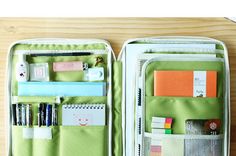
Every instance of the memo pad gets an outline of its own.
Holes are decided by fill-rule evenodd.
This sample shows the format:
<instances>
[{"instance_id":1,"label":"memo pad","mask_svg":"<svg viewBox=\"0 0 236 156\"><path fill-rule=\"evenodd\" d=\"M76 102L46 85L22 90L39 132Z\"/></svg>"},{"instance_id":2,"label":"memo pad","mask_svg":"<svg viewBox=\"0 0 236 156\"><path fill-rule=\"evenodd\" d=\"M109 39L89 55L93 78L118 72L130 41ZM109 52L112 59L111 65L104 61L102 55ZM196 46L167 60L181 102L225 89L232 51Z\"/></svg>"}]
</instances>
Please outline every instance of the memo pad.
<instances>
[{"instance_id":1,"label":"memo pad","mask_svg":"<svg viewBox=\"0 0 236 156\"><path fill-rule=\"evenodd\" d=\"M105 96L106 94L106 83L104 82L19 82L18 85L18 95L21 96Z\"/></svg>"},{"instance_id":2,"label":"memo pad","mask_svg":"<svg viewBox=\"0 0 236 156\"><path fill-rule=\"evenodd\" d=\"M217 79L217 72L215 71L154 71L154 96L175 96L196 97L216 97Z\"/></svg>"},{"instance_id":3,"label":"memo pad","mask_svg":"<svg viewBox=\"0 0 236 156\"><path fill-rule=\"evenodd\" d=\"M105 125L105 104L67 104L62 106L62 125L76 126L86 126Z\"/></svg>"}]
</instances>

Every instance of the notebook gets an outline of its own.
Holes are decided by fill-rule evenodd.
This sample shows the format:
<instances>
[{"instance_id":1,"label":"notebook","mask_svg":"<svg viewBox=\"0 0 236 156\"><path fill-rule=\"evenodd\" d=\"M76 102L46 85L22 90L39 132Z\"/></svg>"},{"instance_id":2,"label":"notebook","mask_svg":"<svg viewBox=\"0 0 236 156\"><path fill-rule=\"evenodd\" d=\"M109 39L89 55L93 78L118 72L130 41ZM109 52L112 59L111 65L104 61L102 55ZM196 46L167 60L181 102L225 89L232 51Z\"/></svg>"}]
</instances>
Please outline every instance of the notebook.
<instances>
[{"instance_id":1,"label":"notebook","mask_svg":"<svg viewBox=\"0 0 236 156\"><path fill-rule=\"evenodd\" d=\"M105 125L105 104L66 104L62 106L62 125L67 126L98 126Z\"/></svg>"},{"instance_id":2,"label":"notebook","mask_svg":"<svg viewBox=\"0 0 236 156\"><path fill-rule=\"evenodd\" d=\"M217 71L154 71L154 96L176 96L195 97L216 97L217 91Z\"/></svg>"}]
</instances>

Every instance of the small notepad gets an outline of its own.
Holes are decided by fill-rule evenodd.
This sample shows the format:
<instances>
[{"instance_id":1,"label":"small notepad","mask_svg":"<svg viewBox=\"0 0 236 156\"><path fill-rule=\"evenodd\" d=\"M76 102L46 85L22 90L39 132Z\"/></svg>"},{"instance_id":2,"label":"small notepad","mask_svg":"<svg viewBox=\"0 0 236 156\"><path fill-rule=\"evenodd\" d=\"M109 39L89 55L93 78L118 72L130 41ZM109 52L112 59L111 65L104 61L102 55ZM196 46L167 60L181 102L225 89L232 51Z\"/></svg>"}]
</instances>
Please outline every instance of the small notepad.
<instances>
[{"instance_id":1,"label":"small notepad","mask_svg":"<svg viewBox=\"0 0 236 156\"><path fill-rule=\"evenodd\" d=\"M105 104L66 104L62 106L62 125L67 126L94 126L105 125Z\"/></svg>"}]
</instances>

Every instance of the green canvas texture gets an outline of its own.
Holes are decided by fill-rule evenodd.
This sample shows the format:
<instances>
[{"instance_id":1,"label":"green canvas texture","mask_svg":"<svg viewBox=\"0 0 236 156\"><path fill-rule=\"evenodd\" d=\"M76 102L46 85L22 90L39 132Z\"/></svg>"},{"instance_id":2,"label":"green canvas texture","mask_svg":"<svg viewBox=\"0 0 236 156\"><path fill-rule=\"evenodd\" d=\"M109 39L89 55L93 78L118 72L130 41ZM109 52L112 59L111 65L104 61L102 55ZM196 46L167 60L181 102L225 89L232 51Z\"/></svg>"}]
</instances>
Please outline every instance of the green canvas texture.
<instances>
[{"instance_id":1,"label":"green canvas texture","mask_svg":"<svg viewBox=\"0 0 236 156\"><path fill-rule=\"evenodd\" d=\"M59 126L51 127L52 131L52 136L53 136L51 140L43 139L25 139L22 137L23 129L25 127L13 126L12 128L13 136L12 134L13 148L13 156L72 156L82 155L97 156L107 156L108 139L108 135L107 126L85 126L87 127L79 126Z\"/></svg>"},{"instance_id":2,"label":"green canvas texture","mask_svg":"<svg viewBox=\"0 0 236 156\"><path fill-rule=\"evenodd\" d=\"M113 156L121 156L122 154L122 111L121 105L122 106L122 68L122 62L118 61L115 61L113 64L113 94L114 92L113 99L113 109L112 109L114 117L113 118L113 144L112 142L113 148Z\"/></svg>"},{"instance_id":3,"label":"green canvas texture","mask_svg":"<svg viewBox=\"0 0 236 156\"><path fill-rule=\"evenodd\" d=\"M145 129L147 132L151 132L151 119L153 116L170 117L174 119L173 123L172 128L174 134L185 134L185 120L190 119L223 119L223 111L224 107L223 94L224 90L223 85L223 62L199 61L194 62L188 61L154 61L149 64L146 69L145 74L145 84L146 90L145 88L146 93L145 102ZM203 71L212 70L217 71L217 98L202 98L180 97L162 97L154 96L154 70L188 70Z\"/></svg>"},{"instance_id":4,"label":"green canvas texture","mask_svg":"<svg viewBox=\"0 0 236 156\"><path fill-rule=\"evenodd\" d=\"M173 122L172 129L174 134L184 134L185 132L185 121L188 119L223 119L223 100L220 98L193 98L185 97L187 98L181 97L163 97L151 96L147 96L146 99L146 117L145 123L147 132L151 132L151 121L153 116L167 117L171 117L174 119Z\"/></svg>"}]
</instances>

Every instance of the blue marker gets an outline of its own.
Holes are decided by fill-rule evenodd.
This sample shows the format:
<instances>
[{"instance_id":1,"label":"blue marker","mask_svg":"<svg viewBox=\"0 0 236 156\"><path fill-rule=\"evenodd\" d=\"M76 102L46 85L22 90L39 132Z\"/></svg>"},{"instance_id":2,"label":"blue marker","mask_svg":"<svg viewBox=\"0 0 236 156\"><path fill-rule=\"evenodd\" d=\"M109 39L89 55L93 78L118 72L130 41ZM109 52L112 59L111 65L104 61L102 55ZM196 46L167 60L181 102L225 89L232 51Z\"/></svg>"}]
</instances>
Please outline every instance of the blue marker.
<instances>
[{"instance_id":1,"label":"blue marker","mask_svg":"<svg viewBox=\"0 0 236 156\"><path fill-rule=\"evenodd\" d=\"M47 103L46 110L46 125L47 127L51 126L52 112L52 105L48 104Z\"/></svg>"}]
</instances>

